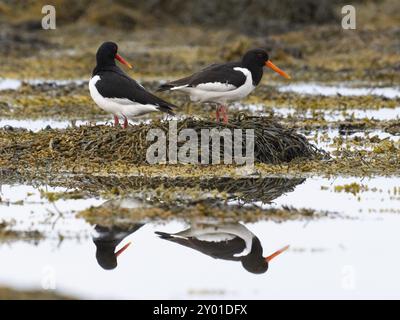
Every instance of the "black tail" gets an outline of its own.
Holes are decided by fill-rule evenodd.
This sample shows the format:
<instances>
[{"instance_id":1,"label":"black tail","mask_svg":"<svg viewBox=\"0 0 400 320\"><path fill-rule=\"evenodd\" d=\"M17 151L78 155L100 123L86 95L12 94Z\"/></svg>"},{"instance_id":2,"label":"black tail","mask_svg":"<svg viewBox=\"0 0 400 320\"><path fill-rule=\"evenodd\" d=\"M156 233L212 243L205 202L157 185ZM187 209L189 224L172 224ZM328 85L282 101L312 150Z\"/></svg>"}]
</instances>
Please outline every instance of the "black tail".
<instances>
[{"instance_id":1,"label":"black tail","mask_svg":"<svg viewBox=\"0 0 400 320\"><path fill-rule=\"evenodd\" d=\"M160 235L160 238L165 239L169 239L174 238L171 235L171 234L165 232L155 231L155 235L156 233L159 237Z\"/></svg>"},{"instance_id":2,"label":"black tail","mask_svg":"<svg viewBox=\"0 0 400 320\"><path fill-rule=\"evenodd\" d=\"M174 87L174 85L170 83L166 83L161 85L157 88L157 90L155 91L160 92L167 91Z\"/></svg>"},{"instance_id":3,"label":"black tail","mask_svg":"<svg viewBox=\"0 0 400 320\"><path fill-rule=\"evenodd\" d=\"M159 86L159 87L157 90L158 92L171 90L172 88L180 86L187 85L191 83L192 76L189 76L187 77L171 81L163 84Z\"/></svg>"},{"instance_id":4,"label":"black tail","mask_svg":"<svg viewBox=\"0 0 400 320\"><path fill-rule=\"evenodd\" d=\"M173 112L173 108L176 108L176 106L171 104L162 104L164 105L159 105L158 108L159 110L173 116L176 114Z\"/></svg>"}]
</instances>

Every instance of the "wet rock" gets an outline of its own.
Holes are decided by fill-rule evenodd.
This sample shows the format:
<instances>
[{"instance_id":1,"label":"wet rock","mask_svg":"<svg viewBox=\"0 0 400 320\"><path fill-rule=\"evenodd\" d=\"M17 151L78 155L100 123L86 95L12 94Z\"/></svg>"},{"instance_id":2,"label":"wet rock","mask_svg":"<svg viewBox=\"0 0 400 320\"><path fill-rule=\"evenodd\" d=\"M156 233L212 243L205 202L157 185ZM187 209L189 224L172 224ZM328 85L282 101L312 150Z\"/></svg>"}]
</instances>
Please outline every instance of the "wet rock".
<instances>
[{"instance_id":1,"label":"wet rock","mask_svg":"<svg viewBox=\"0 0 400 320\"><path fill-rule=\"evenodd\" d=\"M45 49L55 48L57 46L37 35L32 34L24 31L17 28L13 29L3 28L0 31L0 54L6 56L10 55L13 56L17 55L22 56L27 56L32 55L33 51Z\"/></svg>"},{"instance_id":2,"label":"wet rock","mask_svg":"<svg viewBox=\"0 0 400 320\"><path fill-rule=\"evenodd\" d=\"M10 125L5 125L3 128L4 130L9 131L14 131L14 127Z\"/></svg>"}]
</instances>

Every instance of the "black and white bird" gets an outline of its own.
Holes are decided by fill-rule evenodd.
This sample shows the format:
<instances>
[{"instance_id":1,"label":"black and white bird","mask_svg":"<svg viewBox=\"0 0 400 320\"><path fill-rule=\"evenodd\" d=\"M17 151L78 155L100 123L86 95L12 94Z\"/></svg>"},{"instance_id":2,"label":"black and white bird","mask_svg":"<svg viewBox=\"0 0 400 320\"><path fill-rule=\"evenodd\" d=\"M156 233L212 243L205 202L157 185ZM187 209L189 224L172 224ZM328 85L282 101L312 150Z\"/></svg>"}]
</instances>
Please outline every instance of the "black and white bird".
<instances>
[{"instance_id":1,"label":"black and white bird","mask_svg":"<svg viewBox=\"0 0 400 320\"><path fill-rule=\"evenodd\" d=\"M126 228L122 228L117 226L108 227L106 226L96 225L94 231L93 237L93 241L96 247L96 259L98 263L103 269L108 270L113 269L117 267L117 258L130 246L131 242L128 242L124 245L117 251L116 248L123 240L125 238L136 231L144 225L144 223L135 223Z\"/></svg>"},{"instance_id":2,"label":"black and white bird","mask_svg":"<svg viewBox=\"0 0 400 320\"><path fill-rule=\"evenodd\" d=\"M192 225L189 229L176 233L155 232L163 239L168 240L193 249L214 258L241 262L243 267L249 272L257 274L264 273L268 270L269 262L274 258L289 248L288 245L270 255L263 258L263 248L258 238L248 229L242 224L236 223L212 224L208 223L204 224Z\"/></svg>"},{"instance_id":3,"label":"black and white bird","mask_svg":"<svg viewBox=\"0 0 400 320\"><path fill-rule=\"evenodd\" d=\"M216 117L219 122L221 114L226 124L228 120L227 116L226 103L239 100L245 97L251 93L261 81L263 74L263 67L267 66L289 80L290 76L280 69L269 60L268 53L263 49L254 49L245 53L241 60L242 61L219 64L213 64L198 72L190 76L163 84L159 87L158 91L180 91L189 94L190 98L193 102L208 103L217 103Z\"/></svg>"},{"instance_id":4,"label":"black and white bird","mask_svg":"<svg viewBox=\"0 0 400 320\"><path fill-rule=\"evenodd\" d=\"M119 249L117 251L116 249L124 239L141 228L145 223L140 218L136 219L132 217L129 224L108 226L96 225L92 233L92 238L96 248L96 259L98 263L103 269L110 270L117 267L117 258L130 246L131 242L128 242ZM124 197L122 198L117 198L104 202L99 208L105 209L112 212L117 211L120 209L134 209L144 206L142 201L132 197Z\"/></svg>"},{"instance_id":5,"label":"black and white bird","mask_svg":"<svg viewBox=\"0 0 400 320\"><path fill-rule=\"evenodd\" d=\"M159 98L148 92L145 88L122 71L116 64L115 59L124 64L129 68L133 67L118 54L118 46L113 42L104 42L99 48L96 55L97 64L93 71L92 76L89 82L89 89L92 98L100 108L114 115L114 126L119 125L119 117L124 119L123 127L126 128L128 124L128 119L140 116L152 112L161 111L173 115L173 111L174 105Z\"/></svg>"}]
</instances>

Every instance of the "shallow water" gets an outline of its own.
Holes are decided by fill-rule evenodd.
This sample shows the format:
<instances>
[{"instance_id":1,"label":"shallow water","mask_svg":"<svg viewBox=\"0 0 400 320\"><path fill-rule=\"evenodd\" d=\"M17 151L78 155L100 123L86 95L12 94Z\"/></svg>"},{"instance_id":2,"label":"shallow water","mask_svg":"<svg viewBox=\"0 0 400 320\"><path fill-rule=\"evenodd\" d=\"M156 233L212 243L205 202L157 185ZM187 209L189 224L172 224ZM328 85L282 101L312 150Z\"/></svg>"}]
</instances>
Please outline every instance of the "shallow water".
<instances>
[{"instance_id":1,"label":"shallow water","mask_svg":"<svg viewBox=\"0 0 400 320\"><path fill-rule=\"evenodd\" d=\"M294 191L278 196L270 205L257 200L250 204L267 209L288 207L292 210L315 209L322 217L291 220L280 223L265 219L250 223L235 221L235 226L242 225L259 239L265 256L286 245L291 248L271 262L268 271L261 274L253 274L239 261L215 259L208 255L157 236L154 231L177 232L195 225L199 221L168 220L130 221L133 230L118 232L125 235L115 249L118 250L129 242L133 243L117 258L118 266L111 270L104 270L106 260L96 255L96 228L75 214L92 206L98 207L110 200L98 196L75 200L60 200L50 202L41 196L41 191L61 192L70 190L61 187L37 186L19 184L13 185L2 183L0 191L0 221L15 222L11 229L18 231L37 230L43 233L44 239L27 241L20 238L4 242L0 237L0 260L2 264L0 275L0 285L24 289L47 289L81 298L165 298L169 299L198 298L202 299L333 298L400 298L400 279L397 275L400 263L397 245L400 240L398 229L400 221L400 176L370 178L348 177L324 178L316 177L295 183ZM297 92L303 94L340 95L382 95L388 98L400 98L400 88L376 88L306 84L296 84L287 86L279 86L277 90ZM338 147L331 144L339 135L345 141L357 137L370 138L376 136L398 142L400 136L393 136L379 129L344 133L334 129L305 132L308 139L327 151L333 151ZM341 110L320 111L325 119L333 122L349 119L374 118L381 121L399 119L400 107L392 109L364 110L361 105L359 109L347 110L345 115ZM0 128L7 126L37 131L50 127L54 129L62 129L73 125L72 121L60 121L49 119L30 120L0 119ZM284 117L293 115L307 119L316 116L311 111L301 112L288 108L275 108L274 114ZM238 105L233 107L260 115L268 113L263 105ZM0 79L0 90L17 90L21 84L19 80ZM60 86L75 81L79 85L81 80L59 81ZM239 200L228 200L227 205L237 205ZM86 125L88 121L75 121L74 125ZM31 80L30 84L41 84L43 80ZM359 149L370 149L371 145L360 145ZM107 121L96 121L98 125Z\"/></svg>"},{"instance_id":2,"label":"shallow water","mask_svg":"<svg viewBox=\"0 0 400 320\"><path fill-rule=\"evenodd\" d=\"M302 94L330 96L334 95L351 96L357 96L372 95L381 96L392 99L400 97L400 88L396 87L363 87L341 86L333 86L323 85L312 83L298 83L285 86L278 86L278 90L281 92L293 92Z\"/></svg>"},{"instance_id":3,"label":"shallow water","mask_svg":"<svg viewBox=\"0 0 400 320\"><path fill-rule=\"evenodd\" d=\"M51 83L56 85L59 86L70 84L80 85L88 81L84 79L64 79L60 80L54 79L29 79L22 81L23 80L14 79L2 78L4 79L0 79L0 91L3 90L18 90L24 82L25 82L31 85L47 84Z\"/></svg>"},{"instance_id":4,"label":"shallow water","mask_svg":"<svg viewBox=\"0 0 400 320\"><path fill-rule=\"evenodd\" d=\"M74 126L78 127L79 126L95 124L98 125L111 124L113 120L109 120L101 121L103 120L87 121L71 121L63 120L41 119L31 119L27 120L21 119L0 119L0 128L7 128L11 127L15 129L24 129L29 130L35 132L45 129L64 129L69 128ZM139 121L134 121L130 120L129 123L133 125L139 123ZM149 122L149 120L142 120L143 123Z\"/></svg>"},{"instance_id":5,"label":"shallow water","mask_svg":"<svg viewBox=\"0 0 400 320\"><path fill-rule=\"evenodd\" d=\"M16 90L20 87L22 83L20 80L12 79L0 79L0 90Z\"/></svg>"},{"instance_id":6,"label":"shallow water","mask_svg":"<svg viewBox=\"0 0 400 320\"><path fill-rule=\"evenodd\" d=\"M106 200L99 198L72 200L59 200L51 204L40 197L38 189L31 186L2 186L0 211L3 219L8 220L15 218L17 222L15 229L23 230L34 227L44 232L47 237L36 245L20 241L0 245L0 258L3 262L0 283L19 288L54 288L58 291L83 298L267 298L386 298L399 298L400 279L396 276L400 263L400 257L397 253L397 244L400 240L397 226L400 221L400 178L379 178L363 179L351 177L332 179L312 178L297 186L294 191L278 197L270 207L290 206L297 208L312 208L332 212L326 217L313 220L288 221L284 223L265 221L242 224L260 240L265 256L285 245L290 245L290 249L271 262L268 271L262 274L254 274L246 270L240 262L214 259L197 251L157 237L154 231L177 232L189 227L185 221L149 222L122 240L117 249L131 241L131 245L118 259L118 266L112 270L103 270L96 259L96 247L92 239L93 227L81 219L74 218L74 212L93 206L100 206ZM368 191L357 194L338 192L335 187L355 182L368 187ZM49 212L63 213L61 219L54 215L47 219ZM62 188L40 187L50 191L62 191ZM24 199L25 205L11 203ZM59 233L65 237L63 241L59 241ZM132 221L133 225L143 221Z\"/></svg>"},{"instance_id":7,"label":"shallow water","mask_svg":"<svg viewBox=\"0 0 400 320\"><path fill-rule=\"evenodd\" d=\"M26 120L20 119L22 120L10 119L0 119L0 128L5 128L9 127L26 129L35 132L48 128L57 129L64 129L72 126L71 121L56 120L48 119L39 119L31 120L33 119ZM88 123L87 121L76 121L75 124L77 126L84 125Z\"/></svg>"},{"instance_id":8,"label":"shallow water","mask_svg":"<svg viewBox=\"0 0 400 320\"><path fill-rule=\"evenodd\" d=\"M35 132L48 128L57 129L64 129L73 126L77 126L93 124L101 125L107 123L111 124L113 120L94 120L90 121L80 120L75 121L62 120L58 120L42 118L43 119L0 119L0 128L10 127L26 129ZM371 110L353 109L345 114L341 111L336 110L324 111L320 110L319 113L325 120L331 122L348 120L349 119L365 119L365 118L383 121L400 119L400 107L396 108L382 108L378 110ZM311 119L316 116L310 111L298 111L293 108L277 108L273 110L269 110L263 104L236 104L231 107L236 110L245 111L258 116L265 116L271 114L267 111L273 111L273 114L280 117L294 116L300 119ZM151 120L142 118L142 120L128 120L131 125L148 122ZM186 116L175 116L173 117L169 117L169 119L182 119Z\"/></svg>"},{"instance_id":9,"label":"shallow water","mask_svg":"<svg viewBox=\"0 0 400 320\"><path fill-rule=\"evenodd\" d=\"M396 108L382 108L378 110L364 109L354 109L348 110L344 112L340 110L330 110L326 111L322 110L318 110L318 114L320 114L326 120L331 122L338 121L342 121L350 119L356 120L357 119L373 119L382 121L395 120L400 118L400 106ZM274 110L274 114L282 116L282 117L293 116L306 119L312 119L316 116L314 112L310 110L305 112L301 111L300 112L293 108L278 108Z\"/></svg>"}]
</instances>

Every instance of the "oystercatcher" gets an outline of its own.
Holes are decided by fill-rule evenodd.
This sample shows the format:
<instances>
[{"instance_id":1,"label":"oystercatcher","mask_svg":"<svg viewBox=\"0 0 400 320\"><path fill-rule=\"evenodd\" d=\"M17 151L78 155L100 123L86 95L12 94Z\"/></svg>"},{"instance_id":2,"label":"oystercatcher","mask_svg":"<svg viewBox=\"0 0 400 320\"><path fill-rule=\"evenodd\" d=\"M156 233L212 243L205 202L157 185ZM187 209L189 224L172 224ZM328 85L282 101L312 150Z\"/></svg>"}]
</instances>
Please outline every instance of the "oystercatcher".
<instances>
[{"instance_id":1,"label":"oystercatcher","mask_svg":"<svg viewBox=\"0 0 400 320\"><path fill-rule=\"evenodd\" d=\"M193 249L214 258L235 261L240 261L245 269L251 273L260 274L268 271L269 262L274 258L289 248L288 245L266 257L262 256L263 250L262 246L258 238L242 224L238 223L210 224L210 223L205 224L193 225L190 228L174 234L156 231L160 238L168 240Z\"/></svg>"},{"instance_id":2,"label":"oystercatcher","mask_svg":"<svg viewBox=\"0 0 400 320\"><path fill-rule=\"evenodd\" d=\"M133 67L117 53L118 49L117 43L109 42L104 42L99 48L96 55L97 64L93 71L92 76L89 82L89 89L92 98L100 108L114 115L114 124L116 127L119 123L119 117L124 117L124 122L123 127L126 128L128 124L128 118L140 116L152 112L161 111L172 115L174 114L172 110L175 106L155 96L149 92L142 86L126 74L116 65L115 60L117 60L124 64L129 68Z\"/></svg>"},{"instance_id":3,"label":"oystercatcher","mask_svg":"<svg viewBox=\"0 0 400 320\"><path fill-rule=\"evenodd\" d=\"M220 115L222 115L224 123L228 121L226 105L229 102L239 100L250 94L261 81L263 74L263 67L267 66L289 80L290 76L280 69L269 60L268 53L262 49L254 49L245 53L240 62L232 62L221 64L213 64L198 72L190 76L170 82L164 84L159 87L157 91L175 90L187 93L193 102L209 102L217 104L216 114L217 122L220 120Z\"/></svg>"},{"instance_id":4,"label":"oystercatcher","mask_svg":"<svg viewBox=\"0 0 400 320\"><path fill-rule=\"evenodd\" d=\"M107 227L98 225L95 226L95 233L93 237L93 241L96 246L96 259L99 265L104 269L109 270L113 269L117 267L117 260L118 256L124 252L128 248L131 243L129 242L125 244L122 248L115 252L116 247L122 242L122 240L132 233L136 231L144 225L143 223L136 223L126 228L122 228L115 226L111 227Z\"/></svg>"}]
</instances>

